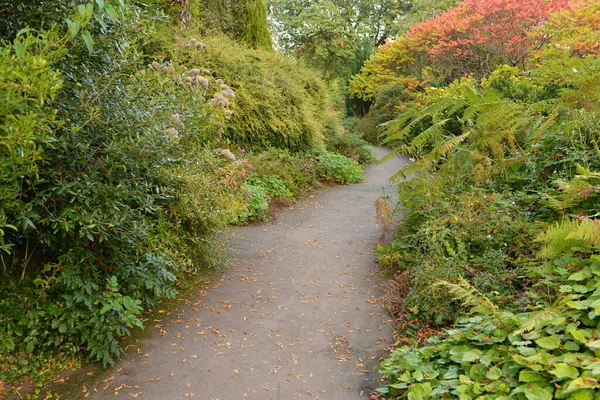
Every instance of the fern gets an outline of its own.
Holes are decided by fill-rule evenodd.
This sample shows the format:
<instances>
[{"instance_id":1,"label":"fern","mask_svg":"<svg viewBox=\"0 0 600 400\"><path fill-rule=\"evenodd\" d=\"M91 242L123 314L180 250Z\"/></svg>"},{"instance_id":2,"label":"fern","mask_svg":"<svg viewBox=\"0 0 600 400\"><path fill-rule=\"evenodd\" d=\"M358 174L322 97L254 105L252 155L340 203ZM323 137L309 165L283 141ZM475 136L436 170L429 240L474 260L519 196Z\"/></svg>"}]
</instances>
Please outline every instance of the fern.
<instances>
[{"instance_id":1,"label":"fern","mask_svg":"<svg viewBox=\"0 0 600 400\"><path fill-rule=\"evenodd\" d=\"M527 332L535 330L538 331L546 327L551 322L559 318L564 316L569 309L568 303L576 299L578 295L564 295L555 300L552 306L540 311L524 314L528 317L526 321L521 324L520 328L514 331L512 335L517 336Z\"/></svg>"},{"instance_id":2,"label":"fern","mask_svg":"<svg viewBox=\"0 0 600 400\"><path fill-rule=\"evenodd\" d=\"M523 104L503 98L495 89L482 89L472 83L465 83L459 89L459 96L453 95L419 110L413 108L384 126L383 132L387 137L383 143L396 145L395 152L412 155L420 159L406 168L405 174L430 171L433 164L438 174L445 175L447 179L468 179L474 183L488 176L493 169L499 174L507 174L508 167L527 155L520 149L527 144L530 138L538 138L547 125L544 117L540 116Z\"/></svg>"},{"instance_id":3,"label":"fern","mask_svg":"<svg viewBox=\"0 0 600 400\"><path fill-rule=\"evenodd\" d=\"M548 201L551 206L557 210L564 212L566 210L571 209L579 205L590 197L596 193L600 192L600 173L591 171L579 165L577 167L577 175L569 182L558 180L554 183L562 193L558 196L549 196ZM585 211L589 211L596 212L597 210L593 208Z\"/></svg>"},{"instance_id":4,"label":"fern","mask_svg":"<svg viewBox=\"0 0 600 400\"><path fill-rule=\"evenodd\" d=\"M595 246L600 244L600 220L587 218L577 219L567 218L562 221L557 223L537 238L536 240L540 242L545 242L545 245L540 252L540 256L549 258L576 247L587 245Z\"/></svg>"},{"instance_id":5,"label":"fern","mask_svg":"<svg viewBox=\"0 0 600 400\"><path fill-rule=\"evenodd\" d=\"M498 320L505 329L510 330L508 318L509 315L493 303L482 293L461 276L457 283L453 283L445 281L439 281L433 284L432 287L444 287L454 296L454 300L461 301L463 305L470 308L472 313L483 315L489 315Z\"/></svg>"}]
</instances>

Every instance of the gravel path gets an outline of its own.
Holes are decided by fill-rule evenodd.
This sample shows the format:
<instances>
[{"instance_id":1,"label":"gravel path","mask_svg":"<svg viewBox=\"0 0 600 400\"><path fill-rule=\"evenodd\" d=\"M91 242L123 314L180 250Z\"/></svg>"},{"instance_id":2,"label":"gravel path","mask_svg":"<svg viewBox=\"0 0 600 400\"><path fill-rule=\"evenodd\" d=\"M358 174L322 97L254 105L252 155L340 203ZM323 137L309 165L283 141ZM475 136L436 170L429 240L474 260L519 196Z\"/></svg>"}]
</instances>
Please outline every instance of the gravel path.
<instances>
[{"instance_id":1,"label":"gravel path","mask_svg":"<svg viewBox=\"0 0 600 400\"><path fill-rule=\"evenodd\" d=\"M376 223L374 201L384 193L391 195L395 192L389 185L389 178L408 160L397 158L385 164L367 166L365 183L347 186L339 186L320 191L283 212L272 223L233 229L228 235L234 261L232 265L215 274L206 288L182 302L181 307L146 325L152 326L146 336L129 347L126 357L113 368L105 371L85 370L53 388L64 399L113 399L117 398L226 400L249 399L344 399L365 399L377 386L378 377L374 368L391 343L392 329L388 316L377 300L382 294L372 251L381 232ZM376 156L382 157L387 150L375 147Z\"/></svg>"}]
</instances>

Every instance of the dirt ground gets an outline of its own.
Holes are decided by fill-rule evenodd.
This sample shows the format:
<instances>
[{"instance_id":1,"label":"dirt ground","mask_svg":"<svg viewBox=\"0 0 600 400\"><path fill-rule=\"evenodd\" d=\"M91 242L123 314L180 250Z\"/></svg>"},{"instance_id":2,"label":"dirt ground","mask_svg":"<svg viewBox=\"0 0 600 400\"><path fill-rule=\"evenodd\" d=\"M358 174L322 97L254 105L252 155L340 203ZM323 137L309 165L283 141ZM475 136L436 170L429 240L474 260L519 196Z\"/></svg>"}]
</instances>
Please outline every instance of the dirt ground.
<instances>
[{"instance_id":1,"label":"dirt ground","mask_svg":"<svg viewBox=\"0 0 600 400\"><path fill-rule=\"evenodd\" d=\"M117 398L226 400L249 399L365 399L377 387L379 378L375 368L393 338L390 318L378 300L383 295L372 252L381 233L376 220L375 200L384 194L394 196L388 179L408 160L397 158L385 164L367 166L364 183L330 188L318 192L282 212L267 224L232 229L226 236L233 264L218 270L203 289L193 292L174 310L146 323L148 331L128 348L127 354L114 368L104 371L88 368L49 388L63 399L113 399ZM375 147L376 156L382 157L387 150Z\"/></svg>"}]
</instances>

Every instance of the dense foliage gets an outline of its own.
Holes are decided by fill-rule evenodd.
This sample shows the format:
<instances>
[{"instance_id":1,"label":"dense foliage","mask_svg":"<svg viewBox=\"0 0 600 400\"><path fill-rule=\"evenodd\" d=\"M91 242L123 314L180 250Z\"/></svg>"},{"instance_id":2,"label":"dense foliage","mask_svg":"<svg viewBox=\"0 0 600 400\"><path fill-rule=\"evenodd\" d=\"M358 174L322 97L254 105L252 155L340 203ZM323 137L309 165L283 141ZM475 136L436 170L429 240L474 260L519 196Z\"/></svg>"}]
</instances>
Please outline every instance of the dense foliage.
<instances>
[{"instance_id":1,"label":"dense foliage","mask_svg":"<svg viewBox=\"0 0 600 400\"><path fill-rule=\"evenodd\" d=\"M405 90L414 92L427 85L435 85L469 75L478 78L487 76L500 64L523 67L533 42L527 33L543 22L553 11L567 7L570 1L564 0L549 1L539 0L520 1L516 0L495 0L491 1L465 0L433 18L410 27L406 33L382 46L365 64L360 73L352 79L350 94L365 99L372 99L378 91L388 86L399 86Z\"/></svg>"},{"instance_id":2,"label":"dense foliage","mask_svg":"<svg viewBox=\"0 0 600 400\"><path fill-rule=\"evenodd\" d=\"M260 44L261 27L252 28L252 41L242 36L239 44L219 33L203 38L191 20L185 27L177 27L167 12L179 18L185 10L175 3L157 1L147 5L124 1L97 1L74 6L68 2L41 2L39 8L24 7L23 3L1 4L9 12L0 50L0 306L0 380L7 384L24 373L39 381L36 370L51 372L48 359L67 364L78 357L108 365L122 353L119 339L142 324L142 312L173 296L187 275L214 265L218 258L217 233L227 224L266 218L270 201L291 201L328 180L343 183L361 180L362 168L354 161L324 149L330 138L341 137L340 122L328 96L328 88L315 72L292 62Z\"/></svg>"},{"instance_id":3,"label":"dense foliage","mask_svg":"<svg viewBox=\"0 0 600 400\"><path fill-rule=\"evenodd\" d=\"M598 210L600 91L597 78L600 69L598 16L600 5L592 0L561 5L562 12L544 14L548 22L536 27L520 26L520 39L510 42L521 47L518 64L510 61L508 53L501 58L512 65L499 65L482 74L464 63L468 76L446 74L453 82L437 87L423 86L397 108L392 120L382 125L384 140L399 153L410 154L412 163L397 175L411 178L399 184L399 195L406 215L392 244L382 251L381 261L411 284L396 297L401 310L397 315L402 326L410 330L424 325L437 326L441 331L423 346L400 346L379 368L390 380L381 391L396 398L505 398L538 399L565 398L594 399L600 386L599 351L599 237ZM478 49L478 57L499 56L498 52L486 45ZM417 72L400 69L406 77L421 79ZM465 29L479 29L477 17ZM459 11L473 2L464 1L455 9ZM455 322L454 329L441 330L442 326ZM522 6L548 5L521 1ZM505 1L508 11L517 3ZM496 33L486 32L490 40ZM518 65L528 65L525 72ZM510 38L506 32L498 37Z\"/></svg>"}]
</instances>

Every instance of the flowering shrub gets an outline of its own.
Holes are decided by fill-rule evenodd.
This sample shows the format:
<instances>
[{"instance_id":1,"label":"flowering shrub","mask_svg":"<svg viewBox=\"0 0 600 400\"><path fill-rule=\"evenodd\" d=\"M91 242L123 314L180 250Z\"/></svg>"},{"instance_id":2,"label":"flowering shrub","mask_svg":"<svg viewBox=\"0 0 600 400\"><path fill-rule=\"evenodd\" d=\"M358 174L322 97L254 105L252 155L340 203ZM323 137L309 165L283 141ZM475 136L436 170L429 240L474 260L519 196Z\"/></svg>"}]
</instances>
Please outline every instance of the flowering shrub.
<instances>
[{"instance_id":1,"label":"flowering shrub","mask_svg":"<svg viewBox=\"0 0 600 400\"><path fill-rule=\"evenodd\" d=\"M0 354L26 358L31 354L47 354L59 349L66 354L83 354L106 365L122 352L117 339L134 327L141 327L141 312L163 298L175 296L176 277L212 261L212 241L219 227L231 221L236 204L232 199L240 186L219 174L219 168L228 162L206 148L220 139L220 125L226 118L228 102L234 95L231 89L185 64L164 61L148 63L139 45L156 33L152 30L166 22L163 16L141 9L104 7L100 2L79 7L63 29L58 26L49 31L24 31L0 49L2 86L7 88L0 114L0 173L3 183L0 193L0 247L2 253L0 316ZM143 17L155 23L141 26L136 19ZM213 90L217 101L206 100ZM198 45L189 49L198 52Z\"/></svg>"}]
</instances>

